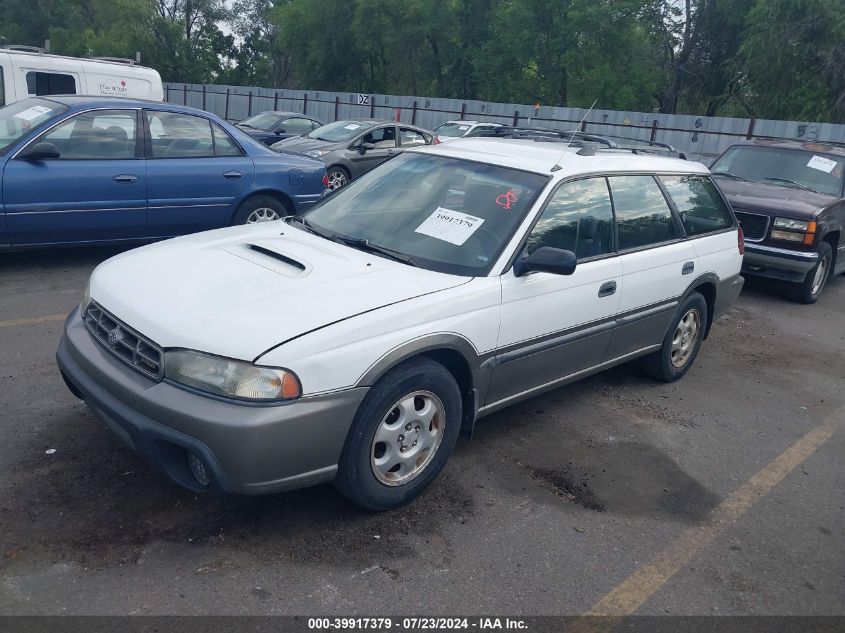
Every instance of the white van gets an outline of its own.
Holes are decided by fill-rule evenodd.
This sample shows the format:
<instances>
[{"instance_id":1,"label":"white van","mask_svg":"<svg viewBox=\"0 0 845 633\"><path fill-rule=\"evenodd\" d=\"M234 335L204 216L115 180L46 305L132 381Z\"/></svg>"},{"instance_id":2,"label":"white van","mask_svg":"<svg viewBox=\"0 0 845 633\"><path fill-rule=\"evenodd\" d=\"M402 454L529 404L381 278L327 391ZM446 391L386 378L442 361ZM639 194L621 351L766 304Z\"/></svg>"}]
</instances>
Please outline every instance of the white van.
<instances>
[{"instance_id":1,"label":"white van","mask_svg":"<svg viewBox=\"0 0 845 633\"><path fill-rule=\"evenodd\" d=\"M0 107L29 97L59 94L71 94L124 97L163 101L163 88L160 76L156 70L138 65L133 60L113 58L75 58L49 54L37 48L8 46L0 48Z\"/></svg>"}]
</instances>

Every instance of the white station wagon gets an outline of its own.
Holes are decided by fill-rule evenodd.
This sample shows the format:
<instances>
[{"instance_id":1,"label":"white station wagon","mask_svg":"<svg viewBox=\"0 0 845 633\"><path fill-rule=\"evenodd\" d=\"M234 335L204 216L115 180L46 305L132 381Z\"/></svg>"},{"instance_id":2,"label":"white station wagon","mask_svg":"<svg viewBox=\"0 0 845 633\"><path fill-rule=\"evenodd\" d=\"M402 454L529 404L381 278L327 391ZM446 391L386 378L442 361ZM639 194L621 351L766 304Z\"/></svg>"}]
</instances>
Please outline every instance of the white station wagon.
<instances>
[{"instance_id":1,"label":"white station wagon","mask_svg":"<svg viewBox=\"0 0 845 633\"><path fill-rule=\"evenodd\" d=\"M408 502L426 488L444 466L462 429L469 431L480 417L574 380L639 357L647 373L662 381L677 380L691 367L714 320L732 304L741 290L742 237L732 211L703 165L678 159L541 140L480 138L408 151L321 201L299 217L181 237L118 255L95 269L81 305L69 315L56 357L69 388L150 464L190 490L258 494L330 482L356 504L381 511Z\"/></svg>"}]
</instances>

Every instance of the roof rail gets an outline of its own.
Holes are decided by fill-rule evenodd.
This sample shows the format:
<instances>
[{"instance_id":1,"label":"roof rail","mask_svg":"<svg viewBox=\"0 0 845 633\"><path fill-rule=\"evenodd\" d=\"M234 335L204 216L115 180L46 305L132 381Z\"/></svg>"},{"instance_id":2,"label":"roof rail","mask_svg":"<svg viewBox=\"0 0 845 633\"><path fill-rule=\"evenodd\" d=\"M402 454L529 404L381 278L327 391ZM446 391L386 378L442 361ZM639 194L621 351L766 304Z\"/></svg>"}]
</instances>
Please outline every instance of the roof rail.
<instances>
[{"instance_id":1,"label":"roof rail","mask_svg":"<svg viewBox=\"0 0 845 633\"><path fill-rule=\"evenodd\" d=\"M136 65L136 60L130 58L126 58L106 56L95 56L88 59L99 61L118 63L129 65Z\"/></svg>"},{"instance_id":2,"label":"roof rail","mask_svg":"<svg viewBox=\"0 0 845 633\"><path fill-rule=\"evenodd\" d=\"M504 126L487 130L478 135L483 137L528 139L540 142L565 142L568 146L581 149L578 154L584 156L592 156L598 151L628 151L635 154L648 153L670 154L686 160L686 155L668 144L629 137L610 135L599 135L573 130L559 130L548 128ZM618 141L630 141L622 144Z\"/></svg>"}]
</instances>

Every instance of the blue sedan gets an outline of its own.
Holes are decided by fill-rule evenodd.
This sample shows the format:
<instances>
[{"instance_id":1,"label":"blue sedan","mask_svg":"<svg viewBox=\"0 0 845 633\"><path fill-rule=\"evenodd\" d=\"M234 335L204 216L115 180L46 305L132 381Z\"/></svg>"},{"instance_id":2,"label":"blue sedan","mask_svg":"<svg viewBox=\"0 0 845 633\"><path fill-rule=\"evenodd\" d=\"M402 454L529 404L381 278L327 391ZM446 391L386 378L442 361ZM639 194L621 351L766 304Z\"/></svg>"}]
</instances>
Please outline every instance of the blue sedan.
<instances>
[{"instance_id":1,"label":"blue sedan","mask_svg":"<svg viewBox=\"0 0 845 633\"><path fill-rule=\"evenodd\" d=\"M325 189L325 164L310 159L278 154L212 114L180 106L129 99L64 96L23 100L0 109L0 248L66 244L155 240L224 226L273 220L301 211L320 199Z\"/></svg>"}]
</instances>

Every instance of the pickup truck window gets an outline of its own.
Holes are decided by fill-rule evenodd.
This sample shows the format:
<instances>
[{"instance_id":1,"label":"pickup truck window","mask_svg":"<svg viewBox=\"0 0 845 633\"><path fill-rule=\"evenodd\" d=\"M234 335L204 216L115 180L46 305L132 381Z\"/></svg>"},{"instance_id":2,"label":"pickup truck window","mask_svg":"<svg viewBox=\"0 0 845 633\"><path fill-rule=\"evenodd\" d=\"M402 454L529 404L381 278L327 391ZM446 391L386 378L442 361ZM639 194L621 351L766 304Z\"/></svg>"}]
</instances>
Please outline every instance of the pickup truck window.
<instances>
[{"instance_id":1,"label":"pickup truck window","mask_svg":"<svg viewBox=\"0 0 845 633\"><path fill-rule=\"evenodd\" d=\"M660 179L669 193L679 213L687 235L699 235L728 228L733 226L733 219L729 210L710 179L702 176L661 176Z\"/></svg>"}]
</instances>

